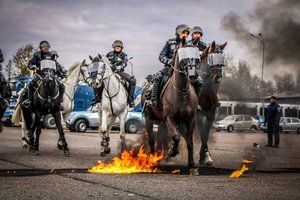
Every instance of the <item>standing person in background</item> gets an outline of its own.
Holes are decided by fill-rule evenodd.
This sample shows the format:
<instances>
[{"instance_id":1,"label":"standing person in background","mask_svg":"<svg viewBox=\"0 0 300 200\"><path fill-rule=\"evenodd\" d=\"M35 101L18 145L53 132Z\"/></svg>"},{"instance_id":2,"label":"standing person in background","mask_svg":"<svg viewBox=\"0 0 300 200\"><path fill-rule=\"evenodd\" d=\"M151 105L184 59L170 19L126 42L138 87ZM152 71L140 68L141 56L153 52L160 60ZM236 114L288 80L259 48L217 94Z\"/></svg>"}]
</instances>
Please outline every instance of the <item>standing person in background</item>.
<instances>
[{"instance_id":1,"label":"standing person in background","mask_svg":"<svg viewBox=\"0 0 300 200\"><path fill-rule=\"evenodd\" d=\"M265 126L267 123L268 142L268 144L264 147L270 147L279 148L280 137L279 134L279 124L281 113L281 109L279 105L278 103L277 105L277 99L275 96L271 96L270 101L270 105L267 106L265 117ZM273 136L274 134L275 143L273 147L273 144Z\"/></svg>"}]
</instances>

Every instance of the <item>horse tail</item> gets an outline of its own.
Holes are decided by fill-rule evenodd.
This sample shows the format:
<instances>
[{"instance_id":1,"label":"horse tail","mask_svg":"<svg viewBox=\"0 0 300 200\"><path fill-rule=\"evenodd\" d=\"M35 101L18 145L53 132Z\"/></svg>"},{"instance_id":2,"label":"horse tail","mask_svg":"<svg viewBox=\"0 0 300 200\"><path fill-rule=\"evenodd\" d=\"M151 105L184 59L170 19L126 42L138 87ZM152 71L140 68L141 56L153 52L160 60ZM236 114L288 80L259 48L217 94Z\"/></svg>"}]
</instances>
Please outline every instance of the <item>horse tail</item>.
<instances>
[{"instance_id":1,"label":"horse tail","mask_svg":"<svg viewBox=\"0 0 300 200\"><path fill-rule=\"evenodd\" d=\"M13 113L12 118L13 119L11 119L14 124L16 125L20 125L21 119L21 110L20 105L18 105Z\"/></svg>"}]
</instances>

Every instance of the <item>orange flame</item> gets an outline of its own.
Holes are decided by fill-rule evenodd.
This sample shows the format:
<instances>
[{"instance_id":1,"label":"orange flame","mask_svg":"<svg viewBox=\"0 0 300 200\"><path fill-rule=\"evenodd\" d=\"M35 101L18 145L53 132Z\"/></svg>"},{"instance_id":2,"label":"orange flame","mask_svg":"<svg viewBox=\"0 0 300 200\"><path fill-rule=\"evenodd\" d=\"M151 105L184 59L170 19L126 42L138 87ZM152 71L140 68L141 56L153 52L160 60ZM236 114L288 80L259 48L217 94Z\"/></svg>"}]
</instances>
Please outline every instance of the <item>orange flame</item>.
<instances>
[{"instance_id":1,"label":"orange flame","mask_svg":"<svg viewBox=\"0 0 300 200\"><path fill-rule=\"evenodd\" d=\"M250 169L243 164L242 169L234 171L230 176L231 179L235 179L240 177L244 172L245 171L249 170Z\"/></svg>"},{"instance_id":2,"label":"orange flame","mask_svg":"<svg viewBox=\"0 0 300 200\"><path fill-rule=\"evenodd\" d=\"M97 173L125 174L136 173L156 173L161 171L155 167L158 165L158 161L162 159L163 158L163 154L151 154L149 155L145 154L145 148L146 147L142 146L139 151L136 157L133 156L133 151L135 150L126 151L122 152L121 157L115 157L110 163L106 164L99 160L97 166L95 166L88 170L88 172Z\"/></svg>"}]
</instances>

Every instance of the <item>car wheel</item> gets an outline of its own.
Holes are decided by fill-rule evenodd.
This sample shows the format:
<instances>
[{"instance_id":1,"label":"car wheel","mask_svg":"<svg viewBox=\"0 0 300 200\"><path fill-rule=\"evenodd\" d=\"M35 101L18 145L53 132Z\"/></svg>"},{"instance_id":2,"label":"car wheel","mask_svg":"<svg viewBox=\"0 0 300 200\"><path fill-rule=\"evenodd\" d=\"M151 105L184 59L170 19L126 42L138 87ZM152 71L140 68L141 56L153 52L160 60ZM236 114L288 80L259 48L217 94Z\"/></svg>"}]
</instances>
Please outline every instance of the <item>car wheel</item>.
<instances>
[{"instance_id":1,"label":"car wheel","mask_svg":"<svg viewBox=\"0 0 300 200\"><path fill-rule=\"evenodd\" d=\"M56 127L55 121L53 116L51 115L46 115L44 119L44 126L49 129L55 129Z\"/></svg>"},{"instance_id":2,"label":"car wheel","mask_svg":"<svg viewBox=\"0 0 300 200\"><path fill-rule=\"evenodd\" d=\"M234 129L233 125L229 125L227 128L228 133L229 132L233 132Z\"/></svg>"},{"instance_id":3,"label":"car wheel","mask_svg":"<svg viewBox=\"0 0 300 200\"><path fill-rule=\"evenodd\" d=\"M258 129L256 129L258 128L254 125L250 127L250 130L252 133L256 133Z\"/></svg>"},{"instance_id":4,"label":"car wheel","mask_svg":"<svg viewBox=\"0 0 300 200\"><path fill-rule=\"evenodd\" d=\"M140 123L136 120L131 120L127 122L125 126L125 131L129 133L137 133L140 128Z\"/></svg>"},{"instance_id":5,"label":"car wheel","mask_svg":"<svg viewBox=\"0 0 300 200\"><path fill-rule=\"evenodd\" d=\"M75 128L76 132L85 132L87 129L88 125L86 121L82 119L80 120L78 120L75 124Z\"/></svg>"},{"instance_id":6,"label":"car wheel","mask_svg":"<svg viewBox=\"0 0 300 200\"><path fill-rule=\"evenodd\" d=\"M300 134L300 126L297 130L297 133Z\"/></svg>"}]
</instances>

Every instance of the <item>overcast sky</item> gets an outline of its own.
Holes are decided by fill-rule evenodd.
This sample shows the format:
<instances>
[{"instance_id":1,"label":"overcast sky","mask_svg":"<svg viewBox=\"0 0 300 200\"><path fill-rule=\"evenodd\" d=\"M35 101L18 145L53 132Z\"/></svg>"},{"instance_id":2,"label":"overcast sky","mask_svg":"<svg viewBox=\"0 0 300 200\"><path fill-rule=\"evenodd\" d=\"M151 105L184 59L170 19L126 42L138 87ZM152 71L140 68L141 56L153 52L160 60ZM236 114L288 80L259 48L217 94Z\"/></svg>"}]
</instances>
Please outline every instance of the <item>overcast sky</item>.
<instances>
[{"instance_id":1,"label":"overcast sky","mask_svg":"<svg viewBox=\"0 0 300 200\"><path fill-rule=\"evenodd\" d=\"M257 0L240 1L242 0L226 0L222 1L218 0L171 0L167 1L157 0L101 0L87 1L75 0L69 1L53 0L49 1L39 0L29 0L25 1L17 0L0 0L0 47L4 54L6 61L11 58L17 49L22 46L32 42L36 47L41 40L48 40L51 44L51 50L57 50L60 55L60 61L66 68L75 62L88 58L88 55L105 54L112 49L111 45L114 40L118 39L122 40L125 46L124 52L133 57L134 73L139 82L148 74L157 72L164 65L158 62L158 56L167 39L174 37L174 30L177 25L184 23L192 27L196 25L201 26L204 31L203 41L209 43L214 40L219 43L227 41L226 52L232 54L236 60L241 59L247 59L248 52L243 49L235 40L222 30L220 22L222 17L232 10L242 16L249 15L256 5ZM255 33L255 23L249 25ZM253 72L256 73L258 69L254 68Z\"/></svg>"}]
</instances>

